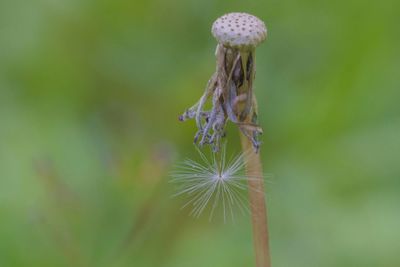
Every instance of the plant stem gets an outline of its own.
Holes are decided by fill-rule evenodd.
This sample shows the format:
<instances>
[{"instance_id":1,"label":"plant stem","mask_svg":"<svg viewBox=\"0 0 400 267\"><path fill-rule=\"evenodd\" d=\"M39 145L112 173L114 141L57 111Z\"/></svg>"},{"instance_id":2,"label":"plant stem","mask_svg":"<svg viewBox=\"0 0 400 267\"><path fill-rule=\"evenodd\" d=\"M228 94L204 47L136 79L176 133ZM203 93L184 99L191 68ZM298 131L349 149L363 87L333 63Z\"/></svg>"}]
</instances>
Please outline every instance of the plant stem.
<instances>
[{"instance_id":1,"label":"plant stem","mask_svg":"<svg viewBox=\"0 0 400 267\"><path fill-rule=\"evenodd\" d=\"M262 167L260 156L260 152L256 153L253 148L251 141L247 137L240 133L242 148L246 158L246 173L248 177L249 195L249 199L251 211L253 230L253 238L256 261L256 267L270 267L271 265L269 245L269 237L267 221L267 213L265 201L263 176Z\"/></svg>"}]
</instances>

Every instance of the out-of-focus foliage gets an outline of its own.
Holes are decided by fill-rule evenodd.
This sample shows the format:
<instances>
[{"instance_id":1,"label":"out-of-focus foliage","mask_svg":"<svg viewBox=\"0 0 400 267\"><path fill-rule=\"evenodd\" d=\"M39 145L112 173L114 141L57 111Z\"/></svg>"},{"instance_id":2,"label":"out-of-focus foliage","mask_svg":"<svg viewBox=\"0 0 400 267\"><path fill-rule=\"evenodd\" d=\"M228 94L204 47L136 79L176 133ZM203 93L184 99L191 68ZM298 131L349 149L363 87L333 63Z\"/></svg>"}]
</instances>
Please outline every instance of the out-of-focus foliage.
<instances>
[{"instance_id":1,"label":"out-of-focus foliage","mask_svg":"<svg viewBox=\"0 0 400 267\"><path fill-rule=\"evenodd\" d=\"M195 130L194 122L178 123L177 115L197 100L215 67L214 56L215 43L209 31L213 20L224 13L234 11L250 12L265 20L269 30L268 41L257 49L257 76L255 85L260 107L260 122L264 129L262 152L266 172L273 175L266 185L274 266L310 267L400 266L400 93L399 73L400 69L400 0L279 1L151 0L147 1L39 0L6 0L0 2L0 266L122 266L192 266L253 266L250 217L244 216L225 224L217 217L209 224L207 216L197 219L189 218L187 210L179 211L185 200L169 198L175 190L168 182L168 173L175 162L195 154L192 142ZM239 150L235 127L229 127L228 137L231 150Z\"/></svg>"}]
</instances>

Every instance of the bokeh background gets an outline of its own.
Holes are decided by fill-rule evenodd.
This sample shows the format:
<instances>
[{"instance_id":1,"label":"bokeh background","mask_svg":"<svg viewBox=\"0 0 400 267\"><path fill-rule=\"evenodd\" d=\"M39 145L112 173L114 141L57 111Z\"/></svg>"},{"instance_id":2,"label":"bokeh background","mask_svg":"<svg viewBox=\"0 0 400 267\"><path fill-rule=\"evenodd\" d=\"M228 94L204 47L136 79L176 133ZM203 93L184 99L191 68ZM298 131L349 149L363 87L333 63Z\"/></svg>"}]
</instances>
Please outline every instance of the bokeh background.
<instances>
[{"instance_id":1,"label":"bokeh background","mask_svg":"<svg viewBox=\"0 0 400 267\"><path fill-rule=\"evenodd\" d=\"M174 267L187 266L254 266L250 219L247 214L225 223L218 217L209 222L207 215L196 219L188 216L190 210L180 210L186 199L172 198L175 187L168 182L168 174L174 164L196 154L192 143L195 127L193 122L179 123L176 117L197 100L215 67L215 42L210 33L211 24L219 15L234 11L250 12L265 20L269 30L268 41L257 49L257 77L255 85L260 107L260 122L264 129L262 152L265 172L269 173L266 186L270 225L273 265L279 267L400 266L400 27L400 2L396 0L368 1L355 0L317 1L273 0L269 1L193 0L104 1L86 0L2 0L0 4L0 266L116 266ZM236 129L230 125L228 129L229 148L232 152L240 150Z\"/></svg>"}]
</instances>

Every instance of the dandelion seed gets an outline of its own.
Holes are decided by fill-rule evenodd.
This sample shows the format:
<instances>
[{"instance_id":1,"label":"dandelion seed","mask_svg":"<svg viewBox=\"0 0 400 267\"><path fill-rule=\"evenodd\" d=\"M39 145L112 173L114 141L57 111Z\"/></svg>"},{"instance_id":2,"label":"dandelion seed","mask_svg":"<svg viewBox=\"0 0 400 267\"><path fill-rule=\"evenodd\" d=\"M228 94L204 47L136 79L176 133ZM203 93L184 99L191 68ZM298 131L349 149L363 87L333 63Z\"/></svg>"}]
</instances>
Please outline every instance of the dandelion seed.
<instances>
[{"instance_id":1,"label":"dandelion seed","mask_svg":"<svg viewBox=\"0 0 400 267\"><path fill-rule=\"evenodd\" d=\"M218 207L222 208L224 222L229 216L233 221L236 208L240 209L240 212L245 213L249 211L247 197L247 179L262 179L262 177L248 177L244 176L245 156L244 152L228 160L226 158L226 146L224 146L219 153L213 153L210 160L200 149L196 147L200 156L201 162L197 162L190 159L183 160L182 164L178 165L175 171L171 173L172 178L171 182L178 184L178 192L173 196L185 196L189 199L182 208L192 207L190 214L195 217L199 217L208 207L210 210L209 220L211 220Z\"/></svg>"}]
</instances>

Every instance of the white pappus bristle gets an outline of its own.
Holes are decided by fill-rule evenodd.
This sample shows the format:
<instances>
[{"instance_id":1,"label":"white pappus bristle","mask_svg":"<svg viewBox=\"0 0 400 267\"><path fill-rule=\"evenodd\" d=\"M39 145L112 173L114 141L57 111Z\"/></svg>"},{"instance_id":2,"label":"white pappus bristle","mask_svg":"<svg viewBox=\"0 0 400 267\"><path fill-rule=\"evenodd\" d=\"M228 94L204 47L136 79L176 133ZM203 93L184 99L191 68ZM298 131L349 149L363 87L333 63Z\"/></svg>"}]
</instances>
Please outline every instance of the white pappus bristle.
<instances>
[{"instance_id":1,"label":"white pappus bristle","mask_svg":"<svg viewBox=\"0 0 400 267\"><path fill-rule=\"evenodd\" d=\"M210 161L203 152L197 148L201 159L200 163L191 159L187 159L177 166L171 174L171 182L178 185L177 193L173 196L184 196L188 199L182 208L192 207L190 215L198 218L209 206L210 210L209 220L211 220L215 211L218 206L222 207L224 222L229 216L233 221L236 207L243 213L248 212L247 189L247 179L262 179L262 177L246 177L244 173L245 159L245 155L242 153L226 161L226 149L224 145L220 152L216 154L213 152Z\"/></svg>"}]
</instances>

